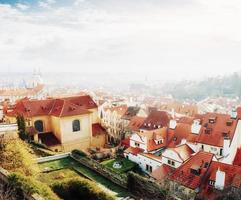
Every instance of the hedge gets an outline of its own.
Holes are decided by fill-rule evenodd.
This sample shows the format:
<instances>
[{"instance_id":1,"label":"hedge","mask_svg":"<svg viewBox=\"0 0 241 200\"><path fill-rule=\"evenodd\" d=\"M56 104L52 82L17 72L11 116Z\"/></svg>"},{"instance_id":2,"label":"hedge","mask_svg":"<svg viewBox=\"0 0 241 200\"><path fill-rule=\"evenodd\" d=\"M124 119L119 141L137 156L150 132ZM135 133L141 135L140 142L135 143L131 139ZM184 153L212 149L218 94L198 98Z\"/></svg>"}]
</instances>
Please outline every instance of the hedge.
<instances>
[{"instance_id":1,"label":"hedge","mask_svg":"<svg viewBox=\"0 0 241 200\"><path fill-rule=\"evenodd\" d=\"M81 199L96 200L114 200L115 198L111 195L105 192L98 186L95 183L83 178L79 177L78 178L72 179L68 179L64 181L60 181L56 182L53 184L51 186L54 192L58 194L62 199L69 200L77 200Z\"/></svg>"},{"instance_id":2,"label":"hedge","mask_svg":"<svg viewBox=\"0 0 241 200\"><path fill-rule=\"evenodd\" d=\"M45 199L52 200L59 200L59 197L52 191L50 187L43 183L38 181L31 177L28 177L18 173L13 173L9 175L9 184L19 192L17 193L24 193L30 196L36 193L38 194Z\"/></svg>"}]
</instances>

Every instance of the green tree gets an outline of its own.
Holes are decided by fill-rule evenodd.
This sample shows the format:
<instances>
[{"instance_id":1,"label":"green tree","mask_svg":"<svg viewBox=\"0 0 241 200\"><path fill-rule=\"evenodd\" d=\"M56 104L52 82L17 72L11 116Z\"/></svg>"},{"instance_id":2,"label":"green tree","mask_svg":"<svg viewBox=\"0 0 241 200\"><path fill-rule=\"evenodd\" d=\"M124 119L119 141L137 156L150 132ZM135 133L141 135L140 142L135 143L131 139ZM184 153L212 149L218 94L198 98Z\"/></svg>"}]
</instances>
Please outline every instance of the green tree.
<instances>
[{"instance_id":1,"label":"green tree","mask_svg":"<svg viewBox=\"0 0 241 200\"><path fill-rule=\"evenodd\" d=\"M28 137L28 135L26 133L26 126L24 117L22 115L18 115L16 118L18 127L19 135L19 136L22 140L26 140Z\"/></svg>"}]
</instances>

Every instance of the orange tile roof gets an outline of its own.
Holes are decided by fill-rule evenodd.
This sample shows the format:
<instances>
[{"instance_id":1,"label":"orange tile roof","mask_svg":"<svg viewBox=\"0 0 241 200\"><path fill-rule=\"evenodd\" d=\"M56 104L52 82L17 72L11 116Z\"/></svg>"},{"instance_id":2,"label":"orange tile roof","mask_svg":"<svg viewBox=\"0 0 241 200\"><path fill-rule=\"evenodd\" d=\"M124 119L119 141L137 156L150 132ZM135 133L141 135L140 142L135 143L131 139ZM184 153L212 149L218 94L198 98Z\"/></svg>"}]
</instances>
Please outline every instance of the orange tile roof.
<instances>
[{"instance_id":1,"label":"orange tile roof","mask_svg":"<svg viewBox=\"0 0 241 200\"><path fill-rule=\"evenodd\" d=\"M237 123L237 120L232 120L230 116L230 115L214 113L206 113L202 119L202 127L196 141L199 143L222 147L223 146L223 142L224 136L227 137L228 137L232 140L234 135ZM209 119L211 119L211 118L215 119L215 123L209 123ZM231 120L232 123L231 126L227 126L226 122ZM211 130L209 134L205 133L206 128L207 129ZM224 135L225 133L226 135L226 136Z\"/></svg>"},{"instance_id":2,"label":"orange tile roof","mask_svg":"<svg viewBox=\"0 0 241 200\"><path fill-rule=\"evenodd\" d=\"M207 173L207 176L203 184L202 190L200 194L201 196L201 198L206 198L212 200L216 199L219 195L222 195L222 191L218 190L215 189L214 186L209 185L209 180L215 181L216 179L216 173L218 169L223 172L225 172L225 177L224 188L234 187L239 188L241 187L241 167L218 162L216 161L212 161L212 162Z\"/></svg>"},{"instance_id":3,"label":"orange tile roof","mask_svg":"<svg viewBox=\"0 0 241 200\"><path fill-rule=\"evenodd\" d=\"M184 144L177 147L173 148L170 148L177 153L182 161L185 161L191 157L191 155L195 152L186 144Z\"/></svg>"},{"instance_id":4,"label":"orange tile roof","mask_svg":"<svg viewBox=\"0 0 241 200\"><path fill-rule=\"evenodd\" d=\"M162 165L151 173L150 176L159 182L161 182L163 180L175 170L175 168L173 168L165 164L162 164Z\"/></svg>"},{"instance_id":5,"label":"orange tile roof","mask_svg":"<svg viewBox=\"0 0 241 200\"><path fill-rule=\"evenodd\" d=\"M162 158L163 157L159 156L149 153L141 153L141 155L151 159L154 160L155 160L161 163L162 162Z\"/></svg>"},{"instance_id":6,"label":"orange tile roof","mask_svg":"<svg viewBox=\"0 0 241 200\"><path fill-rule=\"evenodd\" d=\"M144 150L140 148L136 147L130 147L126 149L125 152L126 153L130 153L136 155L143 152Z\"/></svg>"},{"instance_id":7,"label":"orange tile roof","mask_svg":"<svg viewBox=\"0 0 241 200\"><path fill-rule=\"evenodd\" d=\"M171 176L170 179L186 187L191 189L195 189L199 187L205 176L207 172L209 166L212 160L213 156L213 154L201 151L199 152L193 156L191 158L178 168L177 168ZM191 168L200 168L200 173L199 175L195 175L195 174L191 172ZM207 163L206 167L205 164L205 163Z\"/></svg>"},{"instance_id":8,"label":"orange tile roof","mask_svg":"<svg viewBox=\"0 0 241 200\"><path fill-rule=\"evenodd\" d=\"M135 116L131 118L129 124L128 123L128 128L133 131L139 131L139 130L145 119L146 118L142 117Z\"/></svg>"}]
</instances>

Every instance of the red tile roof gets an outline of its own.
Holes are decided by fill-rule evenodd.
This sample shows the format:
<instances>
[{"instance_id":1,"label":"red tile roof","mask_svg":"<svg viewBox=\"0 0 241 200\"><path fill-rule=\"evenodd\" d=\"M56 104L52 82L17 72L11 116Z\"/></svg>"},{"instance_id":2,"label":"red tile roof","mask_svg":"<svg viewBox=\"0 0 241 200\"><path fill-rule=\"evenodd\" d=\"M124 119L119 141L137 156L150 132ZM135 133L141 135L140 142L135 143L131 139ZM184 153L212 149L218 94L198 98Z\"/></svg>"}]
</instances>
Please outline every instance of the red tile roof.
<instances>
[{"instance_id":1,"label":"red tile roof","mask_svg":"<svg viewBox=\"0 0 241 200\"><path fill-rule=\"evenodd\" d=\"M199 135L196 141L199 143L222 147L223 146L224 136L230 138L232 141L232 139L234 135L237 123L237 120L235 120L231 119L230 115L214 113L208 113L206 114L205 114L202 120L202 127L200 131ZM210 118L215 120L215 123L209 123ZM230 127L226 124L229 120L231 123ZM210 130L210 133L206 133L205 130L208 129Z\"/></svg>"},{"instance_id":2,"label":"red tile roof","mask_svg":"<svg viewBox=\"0 0 241 200\"><path fill-rule=\"evenodd\" d=\"M176 152L181 160L184 161L185 161L191 157L191 155L195 152L186 144L184 144L177 147L171 149Z\"/></svg>"},{"instance_id":3,"label":"red tile roof","mask_svg":"<svg viewBox=\"0 0 241 200\"><path fill-rule=\"evenodd\" d=\"M98 135L102 135L105 134L103 135L107 134L106 130L100 125L102 124L96 123L94 124L92 124L92 136L94 137Z\"/></svg>"},{"instance_id":4,"label":"red tile roof","mask_svg":"<svg viewBox=\"0 0 241 200\"><path fill-rule=\"evenodd\" d=\"M145 119L146 118L142 117L135 116L131 118L129 124L128 123L128 128L133 131L139 131L139 130L141 126L145 120Z\"/></svg>"},{"instance_id":5,"label":"red tile roof","mask_svg":"<svg viewBox=\"0 0 241 200\"><path fill-rule=\"evenodd\" d=\"M167 127L169 123L171 117L170 116L167 112L163 111L157 111L155 110L151 112L145 120L141 126L140 129L149 130L153 130L158 128L158 126L165 127Z\"/></svg>"},{"instance_id":6,"label":"red tile roof","mask_svg":"<svg viewBox=\"0 0 241 200\"><path fill-rule=\"evenodd\" d=\"M72 116L77 115L87 114L91 112L87 109L97 108L97 106L91 98L90 96L78 96L73 97L69 97L57 99L36 100L32 100L24 99L17 102L13 111L7 113L6 115L9 116L15 116L18 114L20 114L26 117L49 115L60 117Z\"/></svg>"},{"instance_id":7,"label":"red tile roof","mask_svg":"<svg viewBox=\"0 0 241 200\"><path fill-rule=\"evenodd\" d=\"M137 147L130 147L126 149L125 152L126 153L130 153L136 155L143 152L144 150Z\"/></svg>"},{"instance_id":8,"label":"red tile roof","mask_svg":"<svg viewBox=\"0 0 241 200\"><path fill-rule=\"evenodd\" d=\"M126 139L121 140L121 145L125 147L126 148L130 147L130 138L126 138Z\"/></svg>"},{"instance_id":9,"label":"red tile roof","mask_svg":"<svg viewBox=\"0 0 241 200\"><path fill-rule=\"evenodd\" d=\"M163 181L163 180L175 170L175 168L173 168L165 164L162 164L162 165L151 173L150 176L159 182Z\"/></svg>"},{"instance_id":10,"label":"red tile roof","mask_svg":"<svg viewBox=\"0 0 241 200\"><path fill-rule=\"evenodd\" d=\"M233 165L236 165L241 166L241 148L238 148L233 162Z\"/></svg>"},{"instance_id":11,"label":"red tile roof","mask_svg":"<svg viewBox=\"0 0 241 200\"><path fill-rule=\"evenodd\" d=\"M191 158L178 168L175 171L171 176L170 179L186 187L191 189L195 189L199 187L205 176L207 172L209 166L212 160L213 156L213 154L201 151L199 152L193 156ZM200 175L194 175L196 174L192 173L191 169L196 169L196 170L200 169L199 174ZM207 163L206 167L205 164L205 163Z\"/></svg>"},{"instance_id":12,"label":"red tile roof","mask_svg":"<svg viewBox=\"0 0 241 200\"><path fill-rule=\"evenodd\" d=\"M216 179L216 174L217 170L219 170L223 172L225 172L225 177L224 188L234 187L238 188L241 187L241 167L222 163L214 161L212 161L212 162L207 173L207 176L204 182L203 181L203 186L202 191L200 195L204 198L204 197L211 200L216 199L216 197L222 194L222 191L218 190L215 189L215 187L210 185L209 182L210 180L215 181Z\"/></svg>"}]
</instances>

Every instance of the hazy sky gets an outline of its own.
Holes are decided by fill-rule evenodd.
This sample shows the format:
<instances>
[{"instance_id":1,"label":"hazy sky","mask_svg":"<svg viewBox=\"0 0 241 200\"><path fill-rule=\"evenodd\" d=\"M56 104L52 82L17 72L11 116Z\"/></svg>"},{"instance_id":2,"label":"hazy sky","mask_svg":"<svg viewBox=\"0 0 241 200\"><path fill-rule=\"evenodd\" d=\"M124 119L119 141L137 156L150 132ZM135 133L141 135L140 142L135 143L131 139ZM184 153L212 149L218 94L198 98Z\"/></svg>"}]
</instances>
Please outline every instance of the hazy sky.
<instances>
[{"instance_id":1,"label":"hazy sky","mask_svg":"<svg viewBox=\"0 0 241 200\"><path fill-rule=\"evenodd\" d=\"M241 71L241 0L225 0L67 0L30 0L8 1L0 0L0 71L10 72L17 71L33 71L33 68L39 68L44 72L63 72L67 71L76 72L116 72L129 73L133 76L146 75L158 79L196 78L204 75L209 76L228 73L235 71Z\"/></svg>"}]
</instances>

